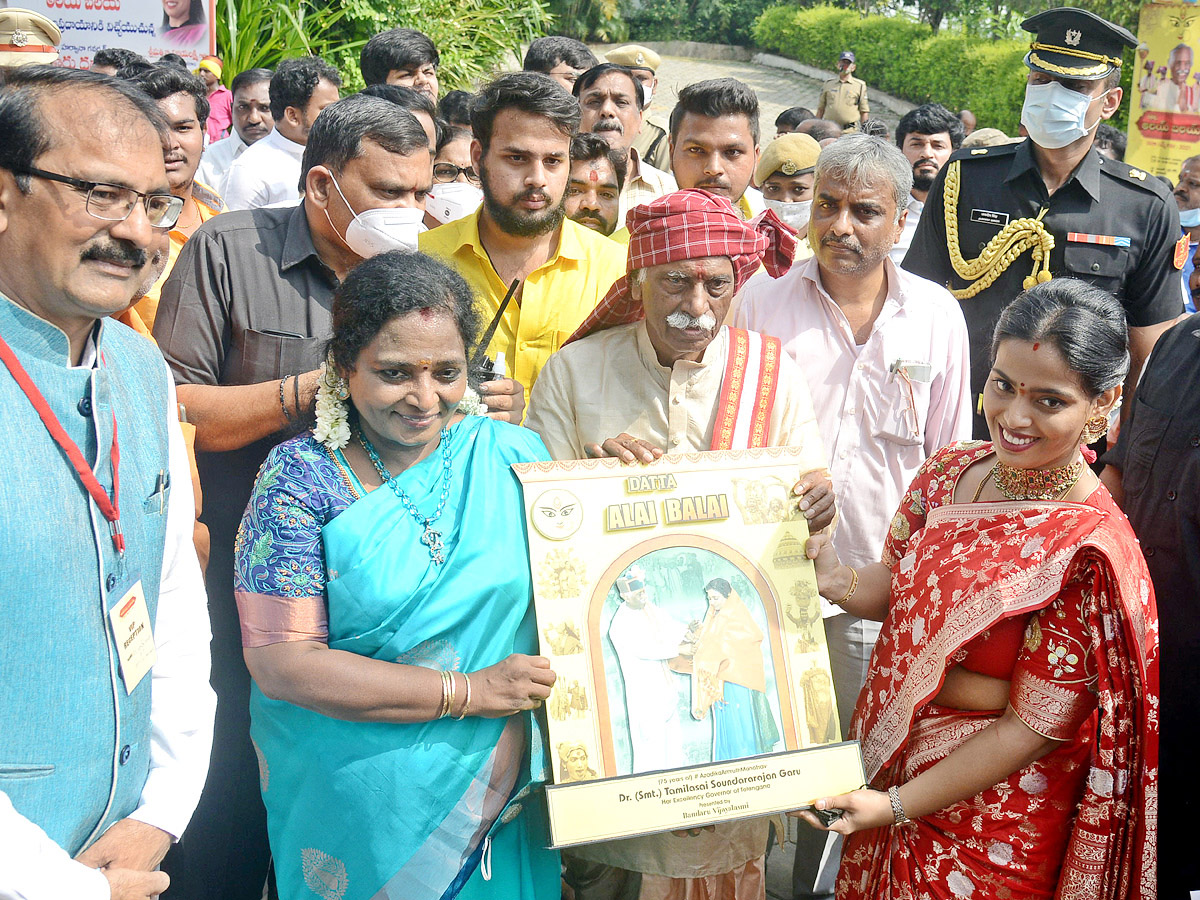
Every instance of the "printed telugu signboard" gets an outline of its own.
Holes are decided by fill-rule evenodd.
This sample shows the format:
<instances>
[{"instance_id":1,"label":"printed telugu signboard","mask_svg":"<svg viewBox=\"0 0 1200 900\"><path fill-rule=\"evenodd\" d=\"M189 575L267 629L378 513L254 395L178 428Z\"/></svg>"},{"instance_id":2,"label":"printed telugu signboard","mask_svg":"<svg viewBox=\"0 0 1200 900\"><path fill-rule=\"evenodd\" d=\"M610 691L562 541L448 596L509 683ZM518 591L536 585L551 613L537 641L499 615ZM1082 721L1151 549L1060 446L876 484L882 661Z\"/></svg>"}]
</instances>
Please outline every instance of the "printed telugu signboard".
<instances>
[{"instance_id":1,"label":"printed telugu signboard","mask_svg":"<svg viewBox=\"0 0 1200 900\"><path fill-rule=\"evenodd\" d=\"M1200 153L1200 68L1197 50L1200 46L1200 10L1195 3L1150 3L1141 8L1138 33L1139 41L1131 89L1128 142L1124 161L1154 174L1176 179L1183 160Z\"/></svg>"},{"instance_id":2,"label":"printed telugu signboard","mask_svg":"<svg viewBox=\"0 0 1200 900\"><path fill-rule=\"evenodd\" d=\"M858 743L842 743L813 566L803 551L808 529L790 494L801 459L786 448L671 455L649 466L627 467L613 459L515 465L524 490L540 644L559 677L546 705L556 783L547 789L554 846L565 846L773 813L806 805L819 796L856 789L864 780Z\"/></svg>"},{"instance_id":3,"label":"printed telugu signboard","mask_svg":"<svg viewBox=\"0 0 1200 900\"><path fill-rule=\"evenodd\" d=\"M180 54L193 69L204 55L215 54L215 24L216 0L20 0L16 5L39 12L56 23L62 33L58 65L88 69L96 50L109 47L120 47L132 50L153 61L168 53Z\"/></svg>"}]
</instances>

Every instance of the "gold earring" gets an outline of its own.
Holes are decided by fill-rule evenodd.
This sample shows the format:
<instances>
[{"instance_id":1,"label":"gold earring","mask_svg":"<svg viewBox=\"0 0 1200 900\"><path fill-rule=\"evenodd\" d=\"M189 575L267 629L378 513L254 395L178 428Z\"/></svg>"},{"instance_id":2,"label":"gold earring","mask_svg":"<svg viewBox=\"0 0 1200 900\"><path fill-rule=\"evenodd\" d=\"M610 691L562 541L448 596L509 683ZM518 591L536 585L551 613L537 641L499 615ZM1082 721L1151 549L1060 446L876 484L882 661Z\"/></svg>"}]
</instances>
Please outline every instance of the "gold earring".
<instances>
[{"instance_id":1,"label":"gold earring","mask_svg":"<svg viewBox=\"0 0 1200 900\"><path fill-rule=\"evenodd\" d=\"M348 383L345 377L339 376L336 382L335 389L335 395L338 400L344 401L348 399L349 393Z\"/></svg>"},{"instance_id":2,"label":"gold earring","mask_svg":"<svg viewBox=\"0 0 1200 900\"><path fill-rule=\"evenodd\" d=\"M1097 415L1088 419L1082 432L1080 440L1082 445L1089 445L1095 442L1108 433L1109 426L1107 417L1102 415Z\"/></svg>"}]
</instances>

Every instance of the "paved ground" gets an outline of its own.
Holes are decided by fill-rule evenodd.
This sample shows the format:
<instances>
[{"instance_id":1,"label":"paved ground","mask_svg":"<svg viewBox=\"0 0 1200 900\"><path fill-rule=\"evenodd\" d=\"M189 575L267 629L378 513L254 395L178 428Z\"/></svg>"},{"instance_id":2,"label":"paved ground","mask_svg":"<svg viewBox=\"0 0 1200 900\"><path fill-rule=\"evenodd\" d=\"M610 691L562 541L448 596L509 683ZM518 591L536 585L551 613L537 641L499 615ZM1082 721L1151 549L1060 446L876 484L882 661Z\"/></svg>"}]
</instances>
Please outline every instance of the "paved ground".
<instances>
[{"instance_id":1,"label":"paved ground","mask_svg":"<svg viewBox=\"0 0 1200 900\"><path fill-rule=\"evenodd\" d=\"M658 73L660 87L651 104L651 114L665 123L674 104L678 89L701 80L724 77L734 77L748 84L757 92L760 103L760 121L764 141L775 135L773 121L779 113L792 106L804 106L815 111L821 87L820 81L795 72L748 62L664 56ZM872 116L885 122L892 131L898 122L898 116L881 104L872 103ZM599 57L607 46L594 47Z\"/></svg>"}]
</instances>

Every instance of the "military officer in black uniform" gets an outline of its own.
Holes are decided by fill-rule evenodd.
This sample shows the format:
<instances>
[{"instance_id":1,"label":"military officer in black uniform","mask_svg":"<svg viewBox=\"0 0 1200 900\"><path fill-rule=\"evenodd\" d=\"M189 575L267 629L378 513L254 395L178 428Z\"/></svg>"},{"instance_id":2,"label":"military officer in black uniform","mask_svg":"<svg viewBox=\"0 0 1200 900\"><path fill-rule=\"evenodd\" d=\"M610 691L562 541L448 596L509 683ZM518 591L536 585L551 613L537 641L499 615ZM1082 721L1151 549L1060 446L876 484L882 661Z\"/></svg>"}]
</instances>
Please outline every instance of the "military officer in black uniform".
<instances>
[{"instance_id":1,"label":"military officer in black uniform","mask_svg":"<svg viewBox=\"0 0 1200 900\"><path fill-rule=\"evenodd\" d=\"M1128 404L1138 374L1157 338L1184 309L1179 273L1187 254L1186 235L1181 241L1177 207L1167 186L1146 172L1103 156L1092 146L1098 124L1114 115L1121 105L1120 70L1123 48L1138 45L1132 33L1080 8L1054 8L1026 19L1021 27L1037 35L1024 59L1029 71L1022 121L1030 136L1019 144L962 150L953 155L934 183L903 268L949 287L959 300L970 332L975 438L989 437L981 409L993 329L1003 308L1028 286L1060 276L1078 277L1114 294L1124 305L1130 330L1131 369L1125 392Z\"/></svg>"}]
</instances>

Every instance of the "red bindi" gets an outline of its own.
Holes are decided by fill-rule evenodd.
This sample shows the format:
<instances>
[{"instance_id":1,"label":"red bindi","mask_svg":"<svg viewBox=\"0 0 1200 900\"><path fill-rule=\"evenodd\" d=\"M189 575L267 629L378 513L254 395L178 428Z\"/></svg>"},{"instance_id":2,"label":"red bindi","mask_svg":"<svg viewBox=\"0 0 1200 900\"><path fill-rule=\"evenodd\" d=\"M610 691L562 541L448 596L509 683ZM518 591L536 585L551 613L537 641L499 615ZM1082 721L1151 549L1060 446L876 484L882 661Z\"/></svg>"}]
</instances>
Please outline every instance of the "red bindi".
<instances>
[{"instance_id":1,"label":"red bindi","mask_svg":"<svg viewBox=\"0 0 1200 900\"><path fill-rule=\"evenodd\" d=\"M1037 342L1036 341L1033 345L1032 349L1036 352L1039 348L1041 343Z\"/></svg>"},{"instance_id":2,"label":"red bindi","mask_svg":"<svg viewBox=\"0 0 1200 900\"><path fill-rule=\"evenodd\" d=\"M590 182L595 183L599 182L599 174L593 169L588 171L588 178Z\"/></svg>"},{"instance_id":3,"label":"red bindi","mask_svg":"<svg viewBox=\"0 0 1200 900\"><path fill-rule=\"evenodd\" d=\"M422 317L427 319L433 316L434 312L432 308L428 307L420 308L419 312Z\"/></svg>"}]
</instances>

